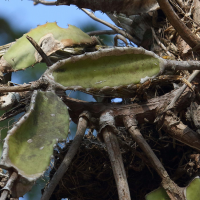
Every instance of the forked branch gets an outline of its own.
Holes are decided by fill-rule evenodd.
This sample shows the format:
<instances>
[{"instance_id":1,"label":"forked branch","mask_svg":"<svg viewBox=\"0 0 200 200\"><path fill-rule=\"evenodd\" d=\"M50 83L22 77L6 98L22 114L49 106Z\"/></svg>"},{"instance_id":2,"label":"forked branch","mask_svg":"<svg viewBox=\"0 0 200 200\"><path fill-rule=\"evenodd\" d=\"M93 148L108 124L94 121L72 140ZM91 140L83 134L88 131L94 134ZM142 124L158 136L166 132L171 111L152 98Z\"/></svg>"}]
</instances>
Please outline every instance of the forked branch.
<instances>
[{"instance_id":1,"label":"forked branch","mask_svg":"<svg viewBox=\"0 0 200 200\"><path fill-rule=\"evenodd\" d=\"M103 137L103 140L106 145L107 151L109 155L110 160L114 176L117 187L118 192L119 200L131 200L130 193L127 180L126 174L122 157L118 142L116 135L117 129L115 126L115 121L113 115L112 117L112 112L106 112L101 115L99 123L100 125L100 131L98 135L98 137L102 139Z\"/></svg>"},{"instance_id":2,"label":"forked branch","mask_svg":"<svg viewBox=\"0 0 200 200\"><path fill-rule=\"evenodd\" d=\"M191 48L193 48L197 45L200 44L200 39L193 33L192 32L180 19L171 6L168 0L157 0L158 4L159 2L160 7L164 13L171 24L174 28L187 44L189 44Z\"/></svg>"},{"instance_id":3,"label":"forked branch","mask_svg":"<svg viewBox=\"0 0 200 200\"><path fill-rule=\"evenodd\" d=\"M151 162L154 168L160 176L162 179L162 185L164 189L165 189L171 200L184 200L183 190L172 181L169 176L167 172L157 157L154 153L151 148L143 137L139 130L137 126L137 122L135 118L134 117L126 116L123 119L125 127L129 132L134 140L135 141L136 141L139 146L144 152Z\"/></svg>"},{"instance_id":4,"label":"forked branch","mask_svg":"<svg viewBox=\"0 0 200 200\"><path fill-rule=\"evenodd\" d=\"M200 39L184 24L180 19L176 13L175 13L168 0L157 0L158 4L159 2L160 7L165 14L167 18L171 24L175 29L178 33L189 46L194 49L198 52L200 47ZM186 88L186 85L183 85L181 90L179 94L177 95L166 109L167 110L171 108L175 103L178 98ZM199 72L197 70L190 76L191 80L196 77Z\"/></svg>"},{"instance_id":5,"label":"forked branch","mask_svg":"<svg viewBox=\"0 0 200 200\"><path fill-rule=\"evenodd\" d=\"M126 38L129 39L129 40L137 45L139 44L138 40L137 40L134 38L128 33L122 30L111 24L110 23L98 18L93 14L95 13L90 12L87 10L83 8L81 10L83 11L94 20L103 24L109 27Z\"/></svg>"}]
</instances>

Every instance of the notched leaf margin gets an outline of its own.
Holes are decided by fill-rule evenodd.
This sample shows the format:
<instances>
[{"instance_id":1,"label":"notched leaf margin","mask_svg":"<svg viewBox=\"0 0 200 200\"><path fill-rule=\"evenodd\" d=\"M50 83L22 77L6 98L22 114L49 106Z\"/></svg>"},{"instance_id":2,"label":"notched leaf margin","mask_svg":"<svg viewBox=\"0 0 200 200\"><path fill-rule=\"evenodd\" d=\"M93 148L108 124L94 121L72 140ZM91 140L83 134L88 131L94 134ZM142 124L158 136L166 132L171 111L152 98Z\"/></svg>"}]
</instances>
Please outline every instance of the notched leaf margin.
<instances>
[{"instance_id":1,"label":"notched leaf margin","mask_svg":"<svg viewBox=\"0 0 200 200\"><path fill-rule=\"evenodd\" d=\"M107 86L105 86L99 89L95 88L84 88L83 86L79 85L70 86L66 87L55 81L53 76L53 72L57 70L64 65L69 64L75 62L86 60L86 59L97 60L100 58L108 56L118 56L128 54L141 54L149 56L158 59L159 63L160 70L159 73L151 77L146 77L142 79L141 80L141 84L142 83L149 79L152 79L158 76L163 73L166 64L166 60L163 59L154 53L150 51L145 50L144 48L128 47L114 47L116 48L100 49L95 52L86 53L84 54L71 57L64 60L59 61L50 67L46 71L42 77L43 79L46 78L55 88L65 90L76 90L95 95L106 95L111 96L108 94L112 94L112 96L119 96L123 97L124 96L131 97L135 94L133 94L133 90L139 89L138 88L136 84L122 85L113 87ZM119 93L120 90L121 96Z\"/></svg>"}]
</instances>

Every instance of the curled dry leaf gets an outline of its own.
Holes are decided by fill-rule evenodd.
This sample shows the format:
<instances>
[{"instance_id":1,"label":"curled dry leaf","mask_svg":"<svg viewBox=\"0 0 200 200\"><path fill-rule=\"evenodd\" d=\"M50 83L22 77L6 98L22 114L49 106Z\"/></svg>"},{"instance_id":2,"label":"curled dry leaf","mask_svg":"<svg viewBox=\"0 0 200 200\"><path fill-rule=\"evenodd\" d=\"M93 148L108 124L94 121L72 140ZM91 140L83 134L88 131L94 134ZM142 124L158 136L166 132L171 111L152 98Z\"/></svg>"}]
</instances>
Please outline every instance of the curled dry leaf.
<instances>
[{"instance_id":1,"label":"curled dry leaf","mask_svg":"<svg viewBox=\"0 0 200 200\"><path fill-rule=\"evenodd\" d=\"M54 93L50 92L35 91L32 96L31 103L29 109L25 115L18 121L8 133L4 143L4 148L0 166L5 169L11 170L12 167L18 172L19 176L12 191L13 197L18 197L23 196L26 192L30 190L35 181L43 174L49 166L52 154L53 154L54 145L59 141L65 140L68 134L69 126L69 119L67 107L65 105Z\"/></svg>"},{"instance_id":2,"label":"curled dry leaf","mask_svg":"<svg viewBox=\"0 0 200 200\"><path fill-rule=\"evenodd\" d=\"M94 44L95 42L91 37L76 27L71 25L67 29L61 28L55 23L46 23L46 24L39 26L36 28L25 34L14 43L3 56L0 61L0 71L4 72L20 70L27 68L42 60L41 56L38 53L32 45L26 38L27 35L33 38L43 50L47 56L60 49L67 47L79 45L85 46Z\"/></svg>"}]
</instances>

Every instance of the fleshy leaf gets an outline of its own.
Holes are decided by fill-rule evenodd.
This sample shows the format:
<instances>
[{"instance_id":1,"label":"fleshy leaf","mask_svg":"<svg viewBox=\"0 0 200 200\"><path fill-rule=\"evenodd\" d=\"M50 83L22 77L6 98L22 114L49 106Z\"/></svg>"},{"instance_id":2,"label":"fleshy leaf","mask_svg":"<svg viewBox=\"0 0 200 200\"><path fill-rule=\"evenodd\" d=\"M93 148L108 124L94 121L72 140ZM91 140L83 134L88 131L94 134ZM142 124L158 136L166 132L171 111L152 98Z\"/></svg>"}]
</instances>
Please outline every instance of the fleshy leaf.
<instances>
[{"instance_id":1,"label":"fleshy leaf","mask_svg":"<svg viewBox=\"0 0 200 200\"><path fill-rule=\"evenodd\" d=\"M142 48L137 48L130 47L126 48L115 48L107 49L72 57L62 61L58 64L53 65L46 73L52 74L56 82L63 86L67 89L79 90L85 92L93 94L100 94L102 93L111 96L115 96L122 97L131 95L129 91L134 85L144 81L150 77L154 77L158 75L163 69L163 63L161 59L153 53L145 50Z\"/></svg>"},{"instance_id":2,"label":"fleshy leaf","mask_svg":"<svg viewBox=\"0 0 200 200\"><path fill-rule=\"evenodd\" d=\"M24 187L26 188L24 192L16 191L15 192L14 196L21 196L27 192L30 188L30 184L34 181L41 176L48 167L50 163L51 156L53 153L54 145L59 141L65 140L68 134L69 126L69 120L68 111L66 105L58 98L56 94L49 92L35 91L32 96L31 103L29 109L25 115L15 124L13 128L9 131L4 143L3 157L1 161L1 167L7 169L11 168L11 167L15 168L20 176L19 180L15 187L18 188L17 185L23 185L24 181L26 183Z\"/></svg>"},{"instance_id":3,"label":"fleshy leaf","mask_svg":"<svg viewBox=\"0 0 200 200\"><path fill-rule=\"evenodd\" d=\"M165 190L161 187L159 187L159 188L151 192L145 196L145 199L148 200L170 200L170 199L167 194Z\"/></svg>"},{"instance_id":4,"label":"fleshy leaf","mask_svg":"<svg viewBox=\"0 0 200 200\"><path fill-rule=\"evenodd\" d=\"M185 188L184 193L186 197L187 200L196 200L200 198L200 179L199 177L195 177L189 185Z\"/></svg>"},{"instance_id":5,"label":"fleshy leaf","mask_svg":"<svg viewBox=\"0 0 200 200\"><path fill-rule=\"evenodd\" d=\"M46 24L39 26L36 28L25 34L14 43L3 56L0 61L0 71L4 72L7 71L14 71L24 69L33 65L38 62L42 60L41 56L37 53L35 49L26 38L27 35L33 38L41 47L46 54L50 55L54 52L67 46L71 46L80 45L84 46L93 44L94 40L88 35L75 26L69 25L68 29L61 28L55 23L46 23Z\"/></svg>"}]
</instances>

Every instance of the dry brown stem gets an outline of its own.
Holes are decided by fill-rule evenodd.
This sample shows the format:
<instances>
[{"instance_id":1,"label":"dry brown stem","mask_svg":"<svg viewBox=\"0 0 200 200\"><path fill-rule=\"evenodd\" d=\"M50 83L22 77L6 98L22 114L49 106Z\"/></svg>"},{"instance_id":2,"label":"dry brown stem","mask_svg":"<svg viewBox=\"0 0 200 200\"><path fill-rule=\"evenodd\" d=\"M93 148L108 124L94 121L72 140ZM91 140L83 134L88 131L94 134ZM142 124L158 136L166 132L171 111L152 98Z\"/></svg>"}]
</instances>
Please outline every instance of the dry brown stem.
<instances>
[{"instance_id":1,"label":"dry brown stem","mask_svg":"<svg viewBox=\"0 0 200 200\"><path fill-rule=\"evenodd\" d=\"M124 42L126 46L128 46L128 42L127 42L126 38L121 35L119 35L119 34L115 36L114 39L114 46L118 46L118 40L120 40Z\"/></svg>"},{"instance_id":2,"label":"dry brown stem","mask_svg":"<svg viewBox=\"0 0 200 200\"><path fill-rule=\"evenodd\" d=\"M167 107L164 112L165 112L170 109L173 108L176 102L181 95L187 87L187 86L185 83L180 89L179 91L175 96ZM189 77L187 81L190 83L195 77L199 74L200 70L195 70Z\"/></svg>"},{"instance_id":3,"label":"dry brown stem","mask_svg":"<svg viewBox=\"0 0 200 200\"><path fill-rule=\"evenodd\" d=\"M15 180L17 179L18 175L16 172L13 172L7 182L5 187L2 189L3 191L1 195L1 196L0 200L6 200L7 197L9 193L10 192Z\"/></svg>"},{"instance_id":4,"label":"dry brown stem","mask_svg":"<svg viewBox=\"0 0 200 200\"><path fill-rule=\"evenodd\" d=\"M58 169L51 180L48 186L45 190L42 197L41 196L41 200L49 200L55 188L66 172L73 159L77 152L81 142L86 130L88 123L89 115L88 113L84 113L80 116L79 120L76 134L72 144L69 149L66 155Z\"/></svg>"},{"instance_id":5,"label":"dry brown stem","mask_svg":"<svg viewBox=\"0 0 200 200\"><path fill-rule=\"evenodd\" d=\"M47 66L51 66L53 64L46 54L44 52L36 42L33 38L27 35L26 37L29 41L31 43L41 56L47 65Z\"/></svg>"},{"instance_id":6,"label":"dry brown stem","mask_svg":"<svg viewBox=\"0 0 200 200\"><path fill-rule=\"evenodd\" d=\"M115 134L111 131L113 130L108 128L110 127L107 127L102 130L102 132L103 138L108 152L111 163L112 168L115 179L116 185L117 185L119 200L129 200L131 199L126 174L123 162L122 157L119 146L118 141Z\"/></svg>"},{"instance_id":7,"label":"dry brown stem","mask_svg":"<svg viewBox=\"0 0 200 200\"><path fill-rule=\"evenodd\" d=\"M170 197L171 200L185 200L182 189L175 184L170 178L167 172L157 157L154 153L151 148L143 137L139 130L137 126L137 122L133 115L131 118L130 116L126 116L122 119L124 120L124 124L126 128L129 132L133 138L144 152L149 159L152 164L153 168L155 169L162 179L162 185L165 190Z\"/></svg>"},{"instance_id":8,"label":"dry brown stem","mask_svg":"<svg viewBox=\"0 0 200 200\"><path fill-rule=\"evenodd\" d=\"M95 31L87 32L88 35L92 36L97 35L101 35L105 34L110 35L116 34L117 32L113 30L97 30L99 31Z\"/></svg>"},{"instance_id":9,"label":"dry brown stem","mask_svg":"<svg viewBox=\"0 0 200 200\"><path fill-rule=\"evenodd\" d=\"M103 24L109 27L126 38L129 39L129 40L137 45L139 44L139 41L134 38L128 33L124 31L109 23L103 20L96 17L93 13L86 10L87 9L82 8L81 10L83 11L94 20Z\"/></svg>"},{"instance_id":10,"label":"dry brown stem","mask_svg":"<svg viewBox=\"0 0 200 200\"><path fill-rule=\"evenodd\" d=\"M123 13L129 15L131 15L148 12L152 10L156 10L158 7L156 0L144 0L139 1L137 0L135 1L125 0L83 0L85 1L79 0L59 0L51 2L52 1L38 0L33 0L34 4L35 5L39 4L48 5L75 5L79 8L87 8L92 10L93 11L101 10L103 12L112 12L116 11L118 13Z\"/></svg>"},{"instance_id":11,"label":"dry brown stem","mask_svg":"<svg viewBox=\"0 0 200 200\"><path fill-rule=\"evenodd\" d=\"M191 129L180 121L173 113L168 111L165 116L164 118L164 122L163 120L160 125L161 125L162 129L173 138L195 149L199 150L200 145L199 134Z\"/></svg>"},{"instance_id":12,"label":"dry brown stem","mask_svg":"<svg viewBox=\"0 0 200 200\"><path fill-rule=\"evenodd\" d=\"M165 14L167 18L171 24L183 39L187 43L193 48L200 43L200 39L193 33L191 31L180 19L171 6L168 0L157 0L158 4L159 2L160 7Z\"/></svg>"}]
</instances>

